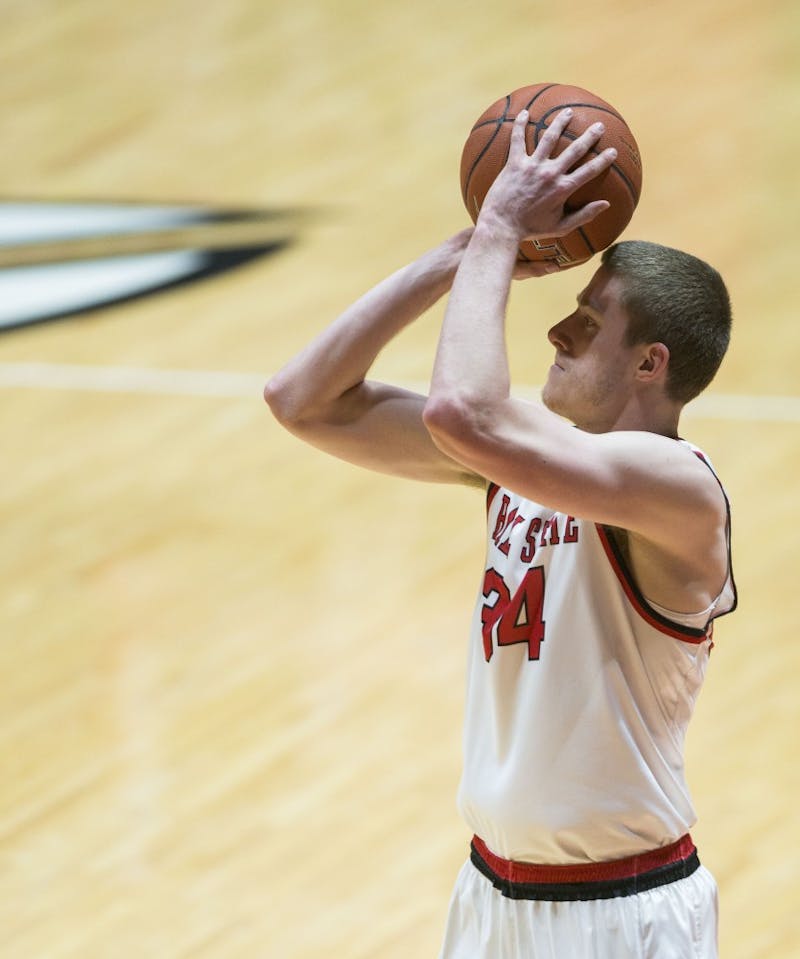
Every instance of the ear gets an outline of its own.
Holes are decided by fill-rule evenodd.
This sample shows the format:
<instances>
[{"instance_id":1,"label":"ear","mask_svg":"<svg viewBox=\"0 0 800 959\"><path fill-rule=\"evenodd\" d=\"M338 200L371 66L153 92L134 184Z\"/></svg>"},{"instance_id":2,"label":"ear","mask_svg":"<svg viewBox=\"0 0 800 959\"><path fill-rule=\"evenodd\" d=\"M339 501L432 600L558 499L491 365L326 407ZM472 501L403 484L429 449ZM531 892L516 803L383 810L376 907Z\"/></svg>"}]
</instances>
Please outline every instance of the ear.
<instances>
[{"instance_id":1,"label":"ear","mask_svg":"<svg viewBox=\"0 0 800 959\"><path fill-rule=\"evenodd\" d=\"M666 377L670 354L667 346L660 342L645 345L637 371L637 379L642 382L654 383L658 381L664 381Z\"/></svg>"}]
</instances>

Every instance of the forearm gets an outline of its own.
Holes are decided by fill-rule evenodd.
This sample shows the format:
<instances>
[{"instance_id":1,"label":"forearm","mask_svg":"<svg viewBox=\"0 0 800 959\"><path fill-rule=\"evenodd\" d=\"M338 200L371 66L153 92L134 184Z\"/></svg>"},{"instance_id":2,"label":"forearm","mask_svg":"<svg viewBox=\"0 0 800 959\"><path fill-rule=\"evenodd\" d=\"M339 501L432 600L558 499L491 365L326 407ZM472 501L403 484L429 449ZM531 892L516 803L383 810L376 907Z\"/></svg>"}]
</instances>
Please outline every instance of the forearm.
<instances>
[{"instance_id":1,"label":"forearm","mask_svg":"<svg viewBox=\"0 0 800 959\"><path fill-rule=\"evenodd\" d=\"M468 238L465 234L459 234L388 277L354 303L269 381L265 389L265 398L278 419L296 421L324 410L363 380L374 361L386 344L444 295L450 288Z\"/></svg>"},{"instance_id":2,"label":"forearm","mask_svg":"<svg viewBox=\"0 0 800 959\"><path fill-rule=\"evenodd\" d=\"M508 295L520 241L525 237L562 236L587 223L609 206L608 201L594 201L568 212L565 203L582 186L612 163L617 153L610 149L576 166L602 134L602 125L596 124L573 141L568 148L553 158L552 153L571 118L571 111L565 109L551 122L532 154L528 154L524 137L529 113L523 110L514 121L507 162L487 192L474 233L455 280L443 328L425 420L440 446L450 432L461 438L501 408L510 388L504 324Z\"/></svg>"},{"instance_id":3,"label":"forearm","mask_svg":"<svg viewBox=\"0 0 800 959\"><path fill-rule=\"evenodd\" d=\"M523 110L514 121L507 161L486 195L470 245L462 261L449 302L424 421L438 447L467 465L464 449L482 447L505 416L510 387L505 340L505 311L519 243L525 237L562 236L587 223L609 206L608 201L593 201L573 211L566 210L566 202L578 189L612 163L616 152L610 149L572 169L583 158L602 133L599 123L587 130L554 158L552 154L571 117L571 111L563 110L551 123L530 155L524 141L529 112Z\"/></svg>"},{"instance_id":4,"label":"forearm","mask_svg":"<svg viewBox=\"0 0 800 959\"><path fill-rule=\"evenodd\" d=\"M508 396L510 387L505 335L505 316L511 281L517 256L518 240L511 232L490 222L479 221L455 278L449 299L436 356L430 394L431 406L444 397L476 400L482 405Z\"/></svg>"}]
</instances>

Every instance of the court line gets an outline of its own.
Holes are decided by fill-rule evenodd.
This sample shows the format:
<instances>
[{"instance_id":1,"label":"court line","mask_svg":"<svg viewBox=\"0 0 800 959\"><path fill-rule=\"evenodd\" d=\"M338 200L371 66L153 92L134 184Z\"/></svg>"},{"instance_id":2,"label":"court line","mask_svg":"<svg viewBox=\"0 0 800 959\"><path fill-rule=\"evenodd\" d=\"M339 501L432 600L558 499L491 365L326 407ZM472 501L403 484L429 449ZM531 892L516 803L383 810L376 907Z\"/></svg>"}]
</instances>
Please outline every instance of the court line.
<instances>
[{"instance_id":1,"label":"court line","mask_svg":"<svg viewBox=\"0 0 800 959\"><path fill-rule=\"evenodd\" d=\"M265 374L118 366L107 366L21 362L17 363L0 363L0 388L33 388L31 389L167 395L204 396L230 398L238 398L260 394L267 378Z\"/></svg>"},{"instance_id":2,"label":"court line","mask_svg":"<svg viewBox=\"0 0 800 959\"><path fill-rule=\"evenodd\" d=\"M229 398L233 399L259 397L268 374L223 371L22 362L0 363L0 389L25 388L43 390L54 390ZM687 406L685 415L689 417L740 421L800 423L800 397L710 393L700 397ZM514 392L524 398L532 399L538 397L538 387L524 387ZM407 383L407 388L426 392L427 384Z\"/></svg>"}]
</instances>

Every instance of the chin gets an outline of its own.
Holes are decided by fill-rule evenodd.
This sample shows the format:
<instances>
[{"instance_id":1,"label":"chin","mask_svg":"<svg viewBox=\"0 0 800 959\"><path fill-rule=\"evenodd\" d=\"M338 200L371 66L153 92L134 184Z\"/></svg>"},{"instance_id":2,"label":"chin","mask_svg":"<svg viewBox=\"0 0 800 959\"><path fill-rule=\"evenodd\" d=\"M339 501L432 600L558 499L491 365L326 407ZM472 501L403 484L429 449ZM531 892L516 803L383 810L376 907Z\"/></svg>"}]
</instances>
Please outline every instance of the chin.
<instances>
[{"instance_id":1,"label":"chin","mask_svg":"<svg viewBox=\"0 0 800 959\"><path fill-rule=\"evenodd\" d=\"M569 405L566 401L565 397L559 396L558 391L549 389L547 383L542 391L541 398L542 404L553 413L562 417L573 423L575 422L575 418L570 411Z\"/></svg>"},{"instance_id":2,"label":"chin","mask_svg":"<svg viewBox=\"0 0 800 959\"><path fill-rule=\"evenodd\" d=\"M557 390L552 389L548 381L544 386L541 393L541 400L544 406L551 411L558 414L563 415L562 408L562 404L560 404Z\"/></svg>"}]
</instances>

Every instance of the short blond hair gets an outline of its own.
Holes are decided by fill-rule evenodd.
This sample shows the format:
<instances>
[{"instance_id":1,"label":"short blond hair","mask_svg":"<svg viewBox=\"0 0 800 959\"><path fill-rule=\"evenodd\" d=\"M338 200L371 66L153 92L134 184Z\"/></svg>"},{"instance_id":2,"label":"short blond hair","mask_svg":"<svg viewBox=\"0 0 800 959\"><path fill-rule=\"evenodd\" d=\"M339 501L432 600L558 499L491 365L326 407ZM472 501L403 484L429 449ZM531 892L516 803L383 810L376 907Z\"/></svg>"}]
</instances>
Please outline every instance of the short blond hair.
<instances>
[{"instance_id":1,"label":"short blond hair","mask_svg":"<svg viewBox=\"0 0 800 959\"><path fill-rule=\"evenodd\" d=\"M672 248L645 241L623 241L603 252L602 264L610 272L621 279L623 288L622 304L628 315L627 344L631 345L654 342L665 343L670 353L667 377L667 393L673 399L686 404L708 386L718 369L729 345L732 319L729 294L720 274L706 262L694 256Z\"/></svg>"}]
</instances>

